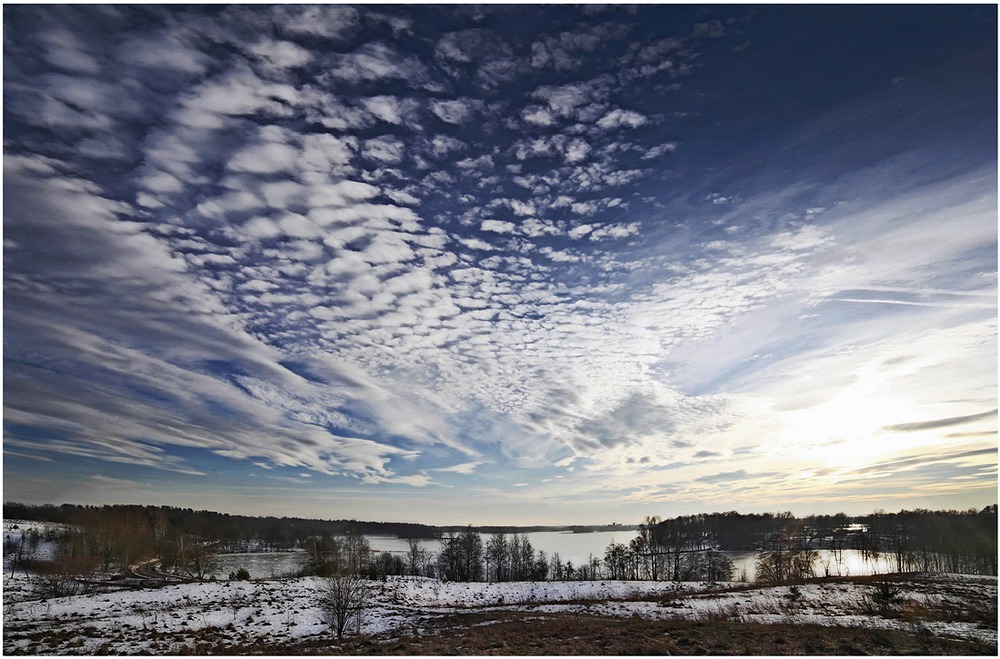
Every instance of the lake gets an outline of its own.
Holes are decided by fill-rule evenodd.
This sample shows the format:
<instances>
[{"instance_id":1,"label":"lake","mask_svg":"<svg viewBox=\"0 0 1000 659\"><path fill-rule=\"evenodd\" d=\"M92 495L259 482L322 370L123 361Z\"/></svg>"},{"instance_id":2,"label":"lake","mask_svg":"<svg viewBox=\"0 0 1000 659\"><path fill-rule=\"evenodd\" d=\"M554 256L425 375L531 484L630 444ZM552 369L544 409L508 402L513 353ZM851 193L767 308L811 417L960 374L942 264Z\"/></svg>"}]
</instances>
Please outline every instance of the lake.
<instances>
[{"instance_id":1,"label":"lake","mask_svg":"<svg viewBox=\"0 0 1000 659\"><path fill-rule=\"evenodd\" d=\"M598 558L603 558L605 548L613 541L627 544L637 534L633 531L624 531L617 532L600 532L576 534L565 532L538 532L526 534L535 550L544 550L549 557L558 552L563 563L570 561L576 566L586 563L590 554ZM214 573L217 578L224 579L240 567L246 567L253 578L277 576L297 571L306 561L306 552L280 552L276 553L245 553L221 554L217 556L218 566ZM390 535L366 535L373 553L389 552L404 555L408 550L407 540ZM439 540L424 539L419 544L430 554L438 554L442 545ZM490 536L484 533L483 538L484 547Z\"/></svg>"},{"instance_id":2,"label":"lake","mask_svg":"<svg viewBox=\"0 0 1000 659\"><path fill-rule=\"evenodd\" d=\"M605 548L613 541L627 545L636 535L635 531L621 530L589 533L551 532L535 532L526 534L535 551L544 550L549 558L558 553L563 563L572 562L575 567L585 564L591 555L599 559L603 559ZM217 556L218 566L214 573L218 579L225 579L240 567L245 567L253 578L270 578L294 573L303 566L306 560L306 552L282 552L278 553L251 553L221 554ZM893 570L889 557L885 556L874 562L865 558L859 550L844 550L839 553L839 558L832 550L818 550L820 557L815 566L817 576L856 576L887 573ZM378 553L386 551L403 555L408 551L407 540L387 535L367 535L372 552ZM744 570L748 581L754 580L756 552L752 551L723 551L735 563L734 579L738 579ZM430 554L437 554L442 544L437 540L421 540L420 544ZM483 545L489 541L489 534L483 534Z\"/></svg>"},{"instance_id":3,"label":"lake","mask_svg":"<svg viewBox=\"0 0 1000 659\"><path fill-rule=\"evenodd\" d=\"M590 554L598 558L603 558L605 549L612 541L627 544L636 536L636 531L619 531L584 533L556 532L534 532L525 534L535 551L545 551L549 559L557 552L564 564L569 560L576 566L584 564L588 561ZM368 539L372 550L376 552L386 551L405 553L408 548L407 541L393 536L384 536L368 535ZM420 545L430 553L439 553L441 546L440 540L423 540ZM489 540L491 534L482 534L484 549Z\"/></svg>"}]
</instances>

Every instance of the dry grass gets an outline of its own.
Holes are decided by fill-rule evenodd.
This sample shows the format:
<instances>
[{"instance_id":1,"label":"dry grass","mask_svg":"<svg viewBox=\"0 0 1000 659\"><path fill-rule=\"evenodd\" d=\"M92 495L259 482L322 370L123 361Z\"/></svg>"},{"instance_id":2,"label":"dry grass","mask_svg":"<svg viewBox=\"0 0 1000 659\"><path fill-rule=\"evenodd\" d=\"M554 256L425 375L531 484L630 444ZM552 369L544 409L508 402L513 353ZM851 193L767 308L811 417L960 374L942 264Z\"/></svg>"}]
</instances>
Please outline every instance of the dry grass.
<instances>
[{"instance_id":1,"label":"dry grass","mask_svg":"<svg viewBox=\"0 0 1000 659\"><path fill-rule=\"evenodd\" d=\"M908 631L802 625L742 623L722 620L704 621L653 621L644 619L562 614L535 614L523 612L483 612L444 616L428 624L424 633L411 635L394 634L356 638L340 644L327 640L282 647L229 649L229 653L368 655L793 655L996 655L996 646L938 637Z\"/></svg>"}]
</instances>

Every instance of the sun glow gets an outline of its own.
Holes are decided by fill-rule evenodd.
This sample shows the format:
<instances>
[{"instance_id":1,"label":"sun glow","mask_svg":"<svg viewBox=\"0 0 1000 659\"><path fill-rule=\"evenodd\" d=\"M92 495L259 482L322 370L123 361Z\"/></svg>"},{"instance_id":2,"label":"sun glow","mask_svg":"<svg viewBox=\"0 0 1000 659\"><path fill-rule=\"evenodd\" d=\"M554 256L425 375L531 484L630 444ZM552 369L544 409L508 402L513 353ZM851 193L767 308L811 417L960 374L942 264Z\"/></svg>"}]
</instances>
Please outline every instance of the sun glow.
<instances>
[{"instance_id":1,"label":"sun glow","mask_svg":"<svg viewBox=\"0 0 1000 659\"><path fill-rule=\"evenodd\" d=\"M905 419L921 418L920 411L914 403L883 393L885 389L865 385L860 382L843 390L826 402L806 409L783 413L787 424L779 434L779 445L814 469L831 468L849 468L872 463L895 454L904 449L912 449L923 443L933 443L931 439L915 440L912 434L887 432L886 427Z\"/></svg>"}]
</instances>

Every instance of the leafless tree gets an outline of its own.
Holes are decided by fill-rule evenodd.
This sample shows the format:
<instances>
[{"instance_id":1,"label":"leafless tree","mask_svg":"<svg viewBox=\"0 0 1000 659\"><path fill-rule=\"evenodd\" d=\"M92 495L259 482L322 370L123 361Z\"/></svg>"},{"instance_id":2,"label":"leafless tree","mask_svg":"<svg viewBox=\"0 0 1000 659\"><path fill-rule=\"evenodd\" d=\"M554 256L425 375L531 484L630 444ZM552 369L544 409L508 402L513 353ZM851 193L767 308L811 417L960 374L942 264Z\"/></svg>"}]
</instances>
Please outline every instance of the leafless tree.
<instances>
[{"instance_id":1,"label":"leafless tree","mask_svg":"<svg viewBox=\"0 0 1000 659\"><path fill-rule=\"evenodd\" d=\"M351 621L355 620L356 630L360 631L362 615L369 602L371 594L370 583L363 575L368 566L370 550L367 540L359 533L349 533L332 544L337 548L335 555L328 557L326 564L329 576L325 587L320 596L320 605L327 622L337 635L338 639L342 639Z\"/></svg>"},{"instance_id":2,"label":"leafless tree","mask_svg":"<svg viewBox=\"0 0 1000 659\"><path fill-rule=\"evenodd\" d=\"M510 577L510 547L505 533L496 533L492 535L487 543L485 555L487 566L487 579L498 582L508 581Z\"/></svg>"},{"instance_id":3,"label":"leafless tree","mask_svg":"<svg viewBox=\"0 0 1000 659\"><path fill-rule=\"evenodd\" d=\"M803 545L798 522L788 512L775 516L776 520L782 523L778 530L769 534L764 543L763 551L758 554L756 561L756 581L777 583L800 581L815 576L815 564L818 559L818 552Z\"/></svg>"},{"instance_id":4,"label":"leafless tree","mask_svg":"<svg viewBox=\"0 0 1000 659\"><path fill-rule=\"evenodd\" d=\"M417 576L422 576L426 571L426 567L428 560L427 552L421 545L420 540L413 538L407 539L408 549L406 554L408 571L410 575Z\"/></svg>"},{"instance_id":5,"label":"leafless tree","mask_svg":"<svg viewBox=\"0 0 1000 659\"><path fill-rule=\"evenodd\" d=\"M101 563L101 557L91 551L86 534L78 530L71 530L61 540L57 546L53 561L31 561L36 584L43 594L55 597L82 594L88 592L88 583L94 576L96 570Z\"/></svg>"},{"instance_id":6,"label":"leafless tree","mask_svg":"<svg viewBox=\"0 0 1000 659\"><path fill-rule=\"evenodd\" d=\"M360 632L362 614L367 605L371 594L369 581L357 574L342 573L328 578L326 587L321 596L321 604L329 625L334 629L339 640L343 638L350 622L354 619L356 626L356 631Z\"/></svg>"}]
</instances>

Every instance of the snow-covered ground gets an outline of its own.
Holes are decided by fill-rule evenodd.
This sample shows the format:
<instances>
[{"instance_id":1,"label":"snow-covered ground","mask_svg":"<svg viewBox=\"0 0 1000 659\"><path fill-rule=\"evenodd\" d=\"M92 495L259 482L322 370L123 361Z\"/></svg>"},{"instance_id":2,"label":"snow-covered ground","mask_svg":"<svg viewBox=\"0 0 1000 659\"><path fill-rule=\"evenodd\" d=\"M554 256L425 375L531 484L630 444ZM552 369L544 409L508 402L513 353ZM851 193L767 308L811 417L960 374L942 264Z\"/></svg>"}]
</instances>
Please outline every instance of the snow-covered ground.
<instances>
[{"instance_id":1,"label":"snow-covered ground","mask_svg":"<svg viewBox=\"0 0 1000 659\"><path fill-rule=\"evenodd\" d=\"M31 558L39 560L51 560L54 556L56 545L55 538L66 530L65 525L46 522L17 520L4 520L3 527L4 551L4 571L10 571L12 555L6 550L18 547L24 558Z\"/></svg>"},{"instance_id":2,"label":"snow-covered ground","mask_svg":"<svg viewBox=\"0 0 1000 659\"><path fill-rule=\"evenodd\" d=\"M602 581L576 582L454 583L405 576L371 583L371 601L362 618L361 633L418 633L431 618L467 610L561 612L654 619L729 620L912 629L920 625L924 633L997 643L997 626L974 621L965 612L997 611L997 578L962 575L923 575L900 582L901 593L914 615L892 619L863 614L861 603L870 586L848 580L823 581L795 586L762 587L739 583L726 584ZM316 577L231 582L225 581L168 585L158 588L121 590L43 599L33 576L13 567L5 558L3 578L4 653L57 654L174 654L206 647L203 643L252 645L256 641L274 645L333 636L319 602L327 581ZM12 545L31 535L41 538L32 544L32 558L49 559L58 525L4 520L4 543Z\"/></svg>"},{"instance_id":3,"label":"snow-covered ground","mask_svg":"<svg viewBox=\"0 0 1000 659\"><path fill-rule=\"evenodd\" d=\"M189 651L208 639L217 644L285 643L333 635L318 603L325 581L315 577L280 580L179 584L153 589L115 591L44 600L33 599L21 573L5 573L3 653L62 654L130 653L167 654ZM362 633L419 631L426 619L468 609L583 613L614 616L638 616L655 619L728 620L906 628L924 624L924 632L996 643L996 627L965 622L929 621L923 624L861 614L860 600L869 587L851 582L810 583L796 587L755 587L744 584L715 584L652 582L445 583L428 579L402 577L372 583L372 598L362 620ZM996 609L997 578L955 578L950 575L927 576L903 583L903 596L930 609L936 604L958 611L990 601Z\"/></svg>"}]
</instances>

